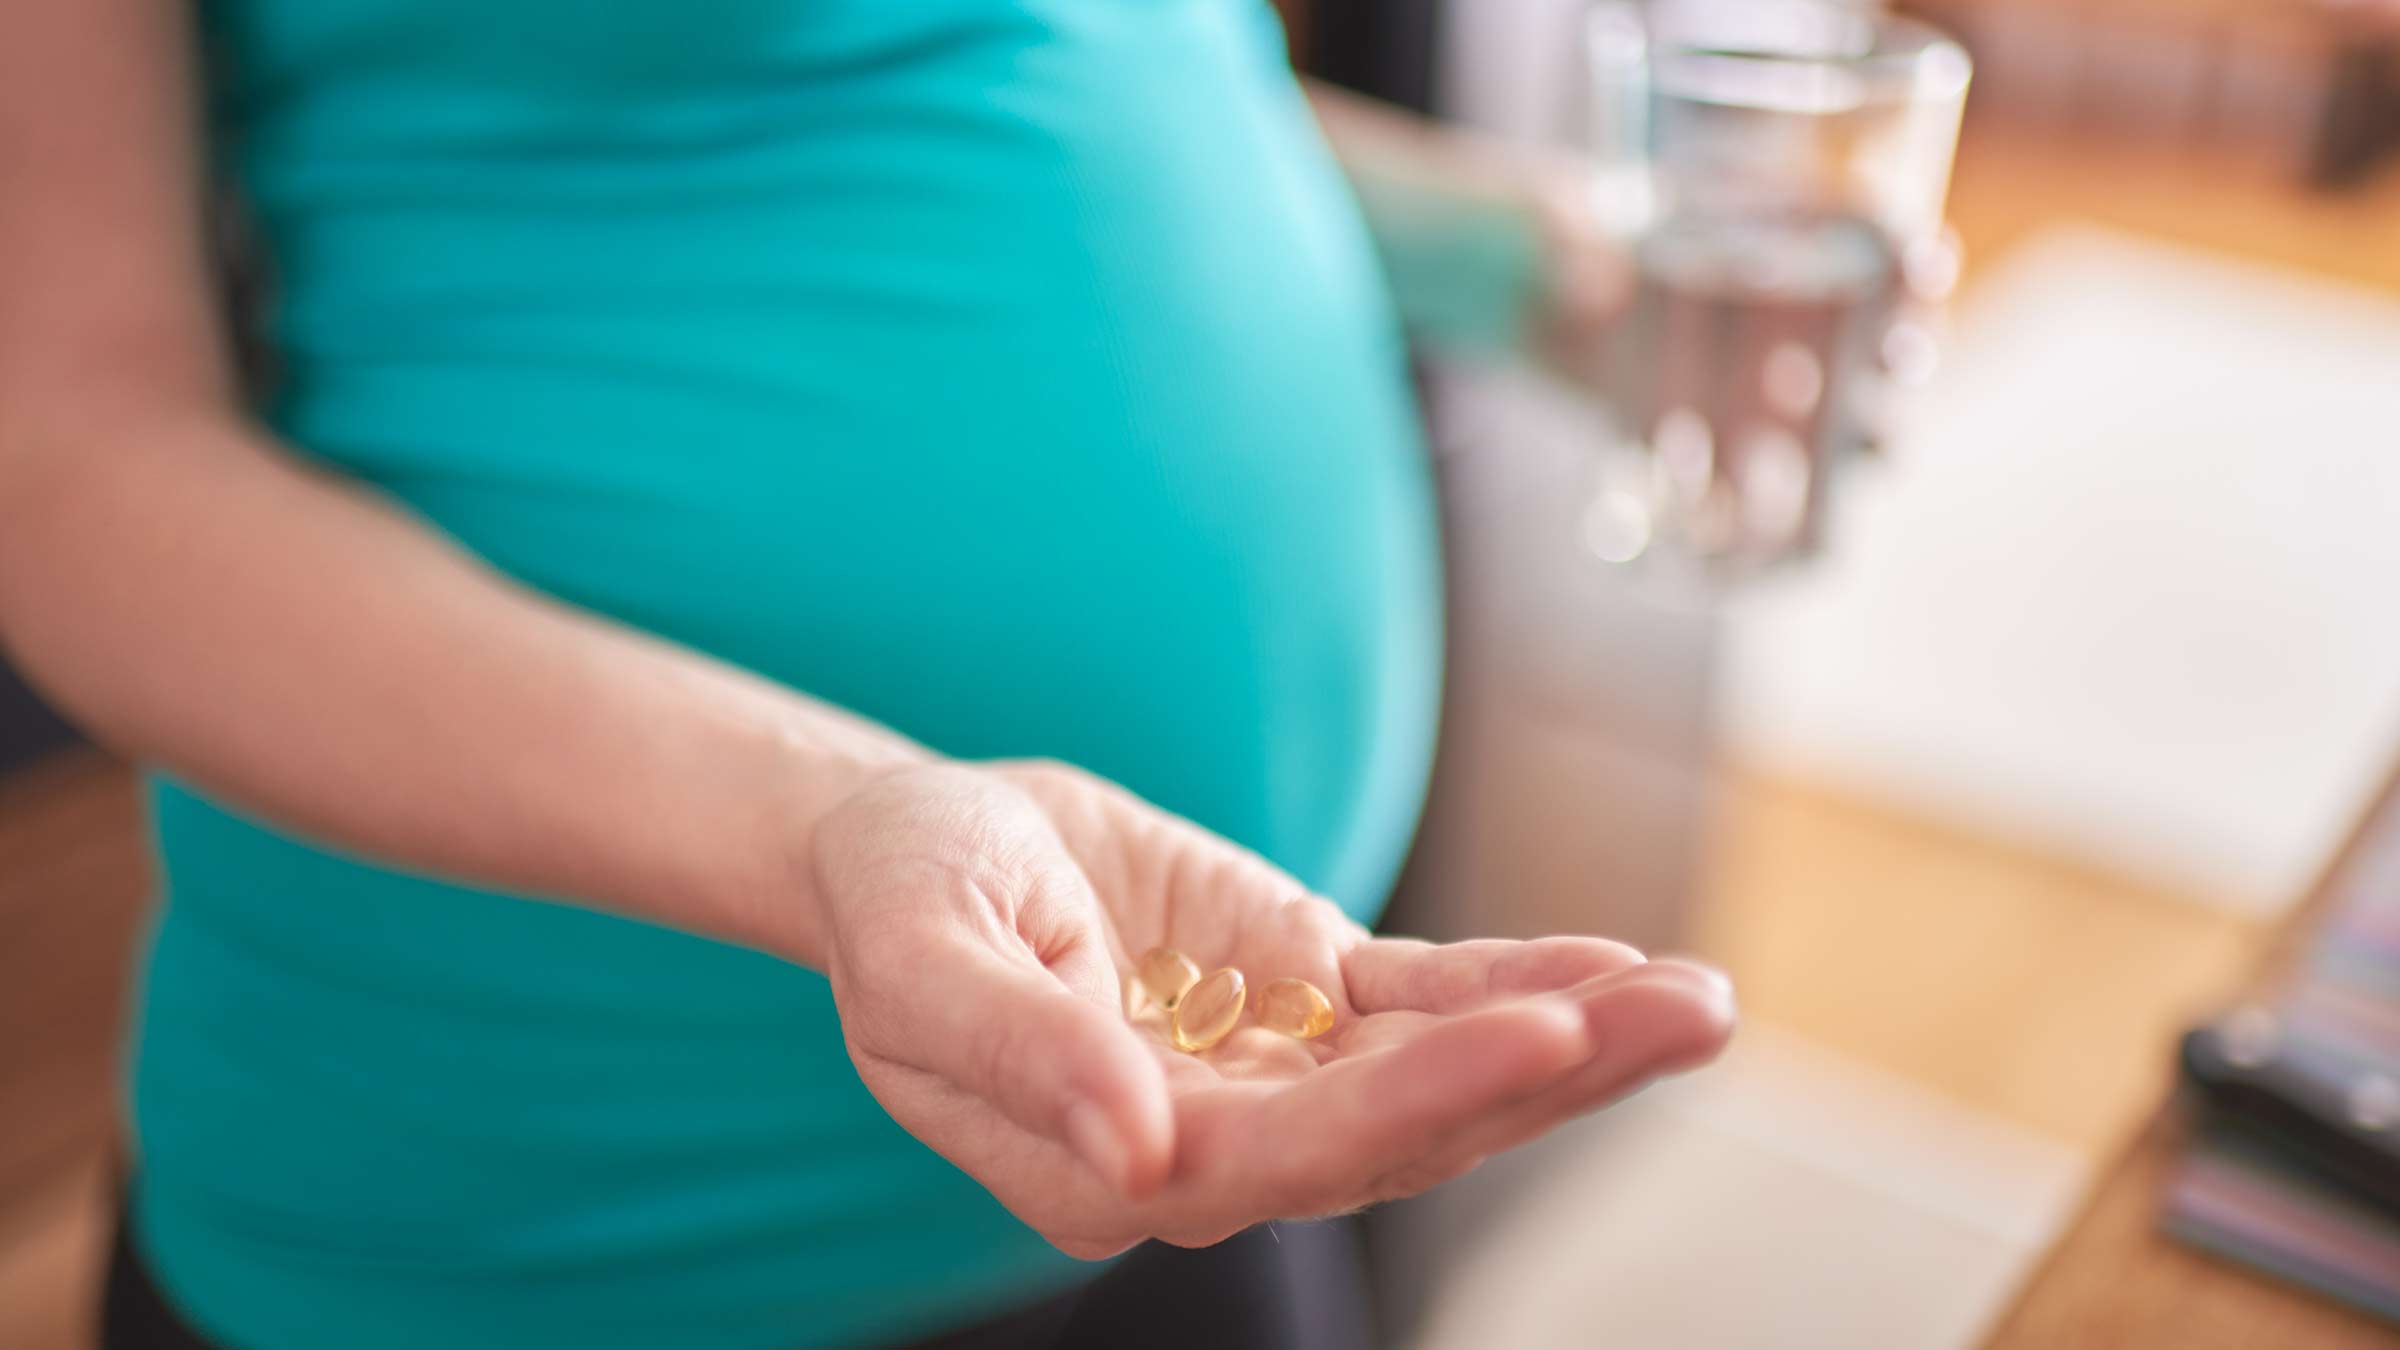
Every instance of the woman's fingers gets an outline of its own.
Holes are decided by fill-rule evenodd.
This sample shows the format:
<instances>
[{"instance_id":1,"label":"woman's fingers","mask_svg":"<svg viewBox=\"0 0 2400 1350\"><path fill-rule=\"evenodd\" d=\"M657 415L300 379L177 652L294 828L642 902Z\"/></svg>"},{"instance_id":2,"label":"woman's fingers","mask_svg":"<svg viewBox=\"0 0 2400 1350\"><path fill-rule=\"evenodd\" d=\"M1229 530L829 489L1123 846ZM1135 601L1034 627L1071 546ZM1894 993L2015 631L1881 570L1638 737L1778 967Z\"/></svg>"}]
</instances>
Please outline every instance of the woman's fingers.
<instances>
[{"instance_id":1,"label":"woman's fingers","mask_svg":"<svg viewBox=\"0 0 2400 1350\"><path fill-rule=\"evenodd\" d=\"M1176 1092L1176 1164L1172 1181L1147 1203L1127 1206L1102 1228L1202 1244L1264 1219L1330 1213L1417 1191L1470 1169L1483 1156L1527 1141L1568 1118L1630 1092L1660 1074L1691 1066L1722 1048L1733 1012L1722 978L1701 967L1667 960L1599 977L1569 991L1510 998L1461 1014L1391 1013L1368 1018L1358 1027L1360 1047L1282 1081L1217 1077L1217 1058L1170 1057L1170 1067L1183 1069ZM1040 1188L1050 1204L1085 1183L1063 1177ZM1262 1043L1282 1039L1252 1029Z\"/></svg>"},{"instance_id":2,"label":"woman's fingers","mask_svg":"<svg viewBox=\"0 0 2400 1350\"><path fill-rule=\"evenodd\" d=\"M1114 1189L1132 1199L1148 1195L1162 1184L1173 1162L1174 1132L1167 1083L1158 1059L1113 1004L1074 993L1038 963L997 952L967 937L947 936L927 941L897 978L878 981L882 994L861 1010L853 1038L870 1053L938 1076L991 1105L1028 1131L1064 1143Z\"/></svg>"},{"instance_id":3,"label":"woman's fingers","mask_svg":"<svg viewBox=\"0 0 2400 1350\"><path fill-rule=\"evenodd\" d=\"M1587 1061L1532 1098L1474 1123L1448 1143L1441 1166L1464 1169L1480 1158L1524 1144L1569 1119L1599 1109L1664 1075L1691 1069L1717 1056L1730 1037L1737 1017L1730 983L1714 969L1681 961L1663 960L1589 982L1573 993L1596 1049Z\"/></svg>"},{"instance_id":4,"label":"woman's fingers","mask_svg":"<svg viewBox=\"0 0 2400 1350\"><path fill-rule=\"evenodd\" d=\"M1497 999L1561 990L1641 964L1645 958L1631 946L1599 938L1564 936L1524 941L1488 940L1435 944L1409 939L1378 938L1354 946L1343 956L1343 975L1351 1005L1364 1014L1403 1010L1448 1014L1478 1007Z\"/></svg>"},{"instance_id":5,"label":"woman's fingers","mask_svg":"<svg viewBox=\"0 0 2400 1350\"><path fill-rule=\"evenodd\" d=\"M1504 999L1472 1012L1443 1016L1407 1012L1377 1015L1360 1029L1369 1035L1387 1022L1400 1030L1396 1044L1335 1060L1287 1087L1244 1104L1232 1118L1181 1133L1195 1169L1188 1174L1236 1226L1262 1218L1326 1213L1418 1191L1470 1169L1482 1157L1526 1142L1565 1120L1632 1092L1653 1078L1701 1063L1721 1050L1734 1020L1730 992L1721 975L1689 963L1666 961L1603 973L1570 991Z\"/></svg>"},{"instance_id":6,"label":"woman's fingers","mask_svg":"<svg viewBox=\"0 0 2400 1350\"><path fill-rule=\"evenodd\" d=\"M1584 1016L1568 999L1544 998L1515 1001L1433 1023L1416 1036L1384 1052L1336 1060L1279 1089L1251 1097L1182 1133L1193 1183L1215 1197L1215 1209L1242 1215L1237 1222L1332 1212L1379 1199L1384 1180L1420 1165L1464 1124L1537 1094L1584 1061L1591 1051Z\"/></svg>"}]
</instances>

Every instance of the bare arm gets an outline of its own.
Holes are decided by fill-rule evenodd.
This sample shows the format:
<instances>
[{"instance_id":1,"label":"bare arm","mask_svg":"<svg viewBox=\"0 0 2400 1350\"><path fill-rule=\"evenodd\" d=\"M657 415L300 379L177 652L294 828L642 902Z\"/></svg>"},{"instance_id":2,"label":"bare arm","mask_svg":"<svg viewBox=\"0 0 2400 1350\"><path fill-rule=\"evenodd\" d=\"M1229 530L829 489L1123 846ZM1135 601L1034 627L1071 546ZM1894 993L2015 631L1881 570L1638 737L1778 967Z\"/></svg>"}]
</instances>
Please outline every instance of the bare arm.
<instances>
[{"instance_id":1,"label":"bare arm","mask_svg":"<svg viewBox=\"0 0 2400 1350\"><path fill-rule=\"evenodd\" d=\"M183 0L30 0L0 17L11 73L0 85L0 642L40 688L100 737L261 815L381 859L515 890L570 897L822 964L805 854L811 822L879 769L924 757L896 735L709 660L565 608L509 582L382 501L299 462L237 412L202 251Z\"/></svg>"},{"instance_id":2,"label":"bare arm","mask_svg":"<svg viewBox=\"0 0 2400 1350\"><path fill-rule=\"evenodd\" d=\"M1451 348L1518 348L1571 369L1590 359L1590 348L1605 341L1626 297L1628 282L1620 243L1606 227L1590 173L1568 153L1513 143L1446 125L1337 87L1309 80L1306 91L1320 126L1357 194L1405 320L1419 338Z\"/></svg>"},{"instance_id":3,"label":"bare arm","mask_svg":"<svg viewBox=\"0 0 2400 1350\"><path fill-rule=\"evenodd\" d=\"M1457 200L1533 215L1545 209L1543 197L1558 188L1572 167L1562 157L1425 118L1407 109L1311 78L1303 83L1312 110L1347 173L1385 183L1407 183Z\"/></svg>"}]
</instances>

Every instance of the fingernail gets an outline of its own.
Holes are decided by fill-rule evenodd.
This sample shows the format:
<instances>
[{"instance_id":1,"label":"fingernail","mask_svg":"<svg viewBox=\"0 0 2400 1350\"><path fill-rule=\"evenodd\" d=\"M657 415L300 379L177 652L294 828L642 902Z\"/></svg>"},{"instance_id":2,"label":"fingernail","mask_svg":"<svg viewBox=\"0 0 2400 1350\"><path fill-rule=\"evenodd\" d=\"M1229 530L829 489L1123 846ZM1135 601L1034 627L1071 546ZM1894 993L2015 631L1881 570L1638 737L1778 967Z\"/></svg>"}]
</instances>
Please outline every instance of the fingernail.
<instances>
[{"instance_id":1,"label":"fingernail","mask_svg":"<svg viewBox=\"0 0 2400 1350\"><path fill-rule=\"evenodd\" d=\"M1731 978L1713 965L1670 957L1641 968L1635 977L1659 986L1672 986L1706 1013L1706 1022L1694 1026L1674 1027L1663 1025L1657 1029L1672 1039L1698 1037L1692 1043L1697 1058L1692 1063L1704 1062L1721 1050L1738 1020L1738 1006Z\"/></svg>"},{"instance_id":2,"label":"fingernail","mask_svg":"<svg viewBox=\"0 0 2400 1350\"><path fill-rule=\"evenodd\" d=\"M1115 1191L1124 1192L1129 1188L1130 1158L1128 1148L1104 1111L1095 1103L1080 1100L1069 1107L1064 1117L1067 1141L1071 1149Z\"/></svg>"},{"instance_id":3,"label":"fingernail","mask_svg":"<svg viewBox=\"0 0 2400 1350\"><path fill-rule=\"evenodd\" d=\"M1736 989L1729 975L1720 968L1708 962L1685 956L1665 956L1657 959L1643 968L1646 973L1669 978L1681 978L1706 990L1719 1000L1732 1003Z\"/></svg>"},{"instance_id":4,"label":"fingernail","mask_svg":"<svg viewBox=\"0 0 2400 1350\"><path fill-rule=\"evenodd\" d=\"M1617 996L1645 989L1672 990L1678 998L1706 1008L1715 1022L1728 1025L1735 1020L1737 1007L1730 979L1714 967L1678 958L1661 958L1610 977L1595 998L1586 999L1581 1007L1592 1033L1602 1046L1640 1044L1646 1033L1679 1034L1681 1029L1664 1023L1644 1022L1630 1028L1620 1020Z\"/></svg>"}]
</instances>

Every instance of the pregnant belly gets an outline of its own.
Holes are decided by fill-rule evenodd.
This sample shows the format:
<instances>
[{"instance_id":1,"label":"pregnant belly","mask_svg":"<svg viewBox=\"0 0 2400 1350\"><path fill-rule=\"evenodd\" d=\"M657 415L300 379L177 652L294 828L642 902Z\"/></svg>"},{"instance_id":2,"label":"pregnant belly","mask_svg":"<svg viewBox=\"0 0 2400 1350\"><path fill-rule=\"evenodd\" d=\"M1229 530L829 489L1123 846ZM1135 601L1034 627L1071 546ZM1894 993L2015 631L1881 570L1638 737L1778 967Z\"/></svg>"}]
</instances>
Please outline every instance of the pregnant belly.
<instances>
[{"instance_id":1,"label":"pregnant belly","mask_svg":"<svg viewBox=\"0 0 2400 1350\"><path fill-rule=\"evenodd\" d=\"M504 156L487 120L387 128L346 155L261 153L245 170L282 283L273 337L288 372L273 418L294 443L390 493L488 559L541 589L754 668L962 755L1041 753L1071 757L1258 848L1357 907L1372 903L1418 791L1434 713L1439 593L1429 494L1400 352L1368 242L1253 5L1076 8L1034 24L1015 8L900 60L819 64L647 118L592 113L569 140L545 125L511 129ZM283 103L249 144L291 151L357 137L332 95Z\"/></svg>"},{"instance_id":2,"label":"pregnant belly","mask_svg":"<svg viewBox=\"0 0 2400 1350\"><path fill-rule=\"evenodd\" d=\"M1361 907L1389 864L1360 854L1367 817L1405 813L1421 778L1434 704L1439 598L1426 476L1403 389L1371 326L1310 318L1313 332L1356 330L1347 339L1294 343L1289 315L1227 316L1213 332L1184 322L1131 331L1138 312L1070 303L1001 330L910 315L665 315L613 332L605 315L575 324L572 344L478 340L445 360L346 358L299 364L280 420L291 439L381 487L486 558L542 590L745 665L963 756L1047 754L1082 762L1265 852Z\"/></svg>"}]
</instances>

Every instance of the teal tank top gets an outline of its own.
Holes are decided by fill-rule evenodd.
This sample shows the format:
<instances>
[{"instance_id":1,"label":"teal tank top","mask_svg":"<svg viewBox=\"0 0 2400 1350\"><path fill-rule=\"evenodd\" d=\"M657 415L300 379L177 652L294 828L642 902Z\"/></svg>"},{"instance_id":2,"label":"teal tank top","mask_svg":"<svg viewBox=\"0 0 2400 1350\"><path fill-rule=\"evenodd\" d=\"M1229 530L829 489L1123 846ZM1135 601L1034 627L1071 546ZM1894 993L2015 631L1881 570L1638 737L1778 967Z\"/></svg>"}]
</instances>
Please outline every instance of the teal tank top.
<instances>
[{"instance_id":1,"label":"teal tank top","mask_svg":"<svg viewBox=\"0 0 2400 1350\"><path fill-rule=\"evenodd\" d=\"M778 679L960 756L1052 755L1087 766L1265 853L1363 918L1382 903L1418 811L1438 699L1439 583L1428 477L1392 313L1363 227L1296 87L1262 0L201 0L216 163L250 208L272 273L262 330L281 370L260 411L282 437L534 587ZM150 789L165 895L137 1018L135 1235L164 1288L201 1330L239 1347L784 1347L904 1338L1046 1294L1085 1275L886 1117L855 1078L821 977L762 955L574 907L537 903L368 864L277 831L160 776Z\"/></svg>"}]
</instances>

